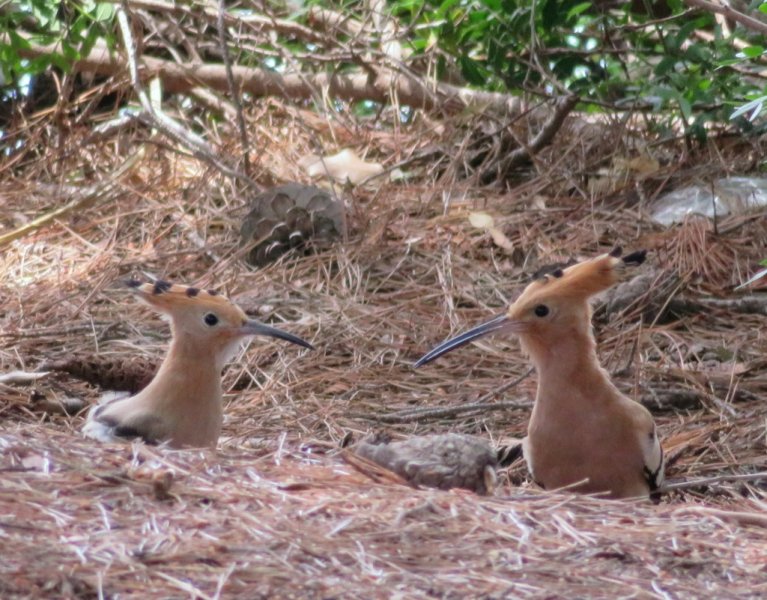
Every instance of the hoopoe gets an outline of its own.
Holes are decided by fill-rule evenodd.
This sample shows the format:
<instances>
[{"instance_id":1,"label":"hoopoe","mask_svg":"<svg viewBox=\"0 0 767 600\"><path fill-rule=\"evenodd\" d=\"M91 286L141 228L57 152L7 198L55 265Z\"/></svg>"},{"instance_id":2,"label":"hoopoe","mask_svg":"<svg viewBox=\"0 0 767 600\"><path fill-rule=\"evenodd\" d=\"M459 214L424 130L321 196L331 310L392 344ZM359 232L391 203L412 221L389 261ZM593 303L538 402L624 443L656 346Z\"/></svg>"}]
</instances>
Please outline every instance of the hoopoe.
<instances>
[{"instance_id":1,"label":"hoopoe","mask_svg":"<svg viewBox=\"0 0 767 600\"><path fill-rule=\"evenodd\" d=\"M641 264L645 258L645 250L621 257L621 248L616 248L611 252L547 274L529 284L507 311L493 319L441 344L417 361L416 366L422 365L481 336L498 331L508 331L519 335L523 350L527 352L538 373L538 389L526 437L523 441L523 454L534 480L546 489L569 487L578 492L599 494L614 498L647 496L661 484L664 474L663 454L652 416L643 406L622 394L611 381L608 374L599 364L591 324L589 298L617 283L624 266Z\"/></svg>"},{"instance_id":2,"label":"hoopoe","mask_svg":"<svg viewBox=\"0 0 767 600\"><path fill-rule=\"evenodd\" d=\"M95 406L89 412L83 431L86 436L103 441L140 438L149 443L167 442L174 447L198 447L215 446L222 428L223 418L221 371L246 337L256 335L272 336L311 349L311 344L296 336L248 318L241 308L215 292L158 280L151 283L129 280L126 284L139 299L170 319L172 335L170 348L159 370L148 386L136 395Z\"/></svg>"}]
</instances>

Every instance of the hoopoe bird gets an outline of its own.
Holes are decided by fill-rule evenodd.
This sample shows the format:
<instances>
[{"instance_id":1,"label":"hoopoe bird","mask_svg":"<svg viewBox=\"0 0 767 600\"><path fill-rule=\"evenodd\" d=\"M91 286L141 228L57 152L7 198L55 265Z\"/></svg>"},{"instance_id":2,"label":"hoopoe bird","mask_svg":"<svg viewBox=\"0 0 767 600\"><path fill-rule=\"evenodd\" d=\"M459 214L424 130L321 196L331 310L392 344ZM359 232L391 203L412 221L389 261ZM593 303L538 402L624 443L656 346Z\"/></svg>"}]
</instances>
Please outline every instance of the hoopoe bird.
<instances>
[{"instance_id":1,"label":"hoopoe bird","mask_svg":"<svg viewBox=\"0 0 767 600\"><path fill-rule=\"evenodd\" d=\"M622 249L616 248L611 252L547 274L529 284L505 313L439 345L416 362L416 368L485 334L502 331L516 333L538 373L538 387L534 406L522 450L533 479L545 489L569 488L575 491L617 498L648 496L661 484L664 474L664 459L653 418L646 408L621 393L598 362L595 339L592 331L589 298L617 283L625 266L642 264L647 252L641 251L621 257Z\"/></svg>"},{"instance_id":2,"label":"hoopoe bird","mask_svg":"<svg viewBox=\"0 0 767 600\"><path fill-rule=\"evenodd\" d=\"M248 318L241 308L215 292L158 280L150 283L130 279L127 284L138 299L169 318L171 323L172 339L169 350L157 373L147 387L134 396L115 400L93 407L88 415L83 431L86 436L102 441L140 438L149 443L167 442L171 447L211 447L217 443L223 424L221 373L224 366L247 337L257 335L272 336L312 350L312 345L299 337Z\"/></svg>"}]
</instances>

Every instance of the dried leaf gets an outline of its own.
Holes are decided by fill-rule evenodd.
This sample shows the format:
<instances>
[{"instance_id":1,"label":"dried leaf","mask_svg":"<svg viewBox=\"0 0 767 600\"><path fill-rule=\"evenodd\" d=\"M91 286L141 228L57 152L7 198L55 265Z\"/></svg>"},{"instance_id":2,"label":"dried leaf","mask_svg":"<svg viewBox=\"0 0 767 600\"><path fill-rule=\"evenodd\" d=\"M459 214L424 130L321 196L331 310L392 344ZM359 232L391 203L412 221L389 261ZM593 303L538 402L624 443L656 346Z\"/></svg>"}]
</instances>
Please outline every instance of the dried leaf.
<instances>
[{"instance_id":1,"label":"dried leaf","mask_svg":"<svg viewBox=\"0 0 767 600\"><path fill-rule=\"evenodd\" d=\"M21 463L24 468L30 470L47 472L49 468L49 459L43 455L37 454L30 454L21 458Z\"/></svg>"},{"instance_id":2,"label":"dried leaf","mask_svg":"<svg viewBox=\"0 0 767 600\"><path fill-rule=\"evenodd\" d=\"M469 221L472 226L487 231L491 236L496 245L506 250L513 250L513 244L505 234L498 228L494 224L494 218L486 212L482 211L474 211L469 214Z\"/></svg>"},{"instance_id":3,"label":"dried leaf","mask_svg":"<svg viewBox=\"0 0 767 600\"><path fill-rule=\"evenodd\" d=\"M494 225L494 220L492 216L487 213L483 211L477 211L469 213L469 221L472 226L477 228L484 229L491 229Z\"/></svg>"},{"instance_id":4,"label":"dried leaf","mask_svg":"<svg viewBox=\"0 0 767 600\"><path fill-rule=\"evenodd\" d=\"M660 165L657 160L645 154L643 154L624 162L628 170L643 176L648 176L653 174L660 169Z\"/></svg>"},{"instance_id":5,"label":"dried leaf","mask_svg":"<svg viewBox=\"0 0 767 600\"><path fill-rule=\"evenodd\" d=\"M36 372L12 371L4 374L0 374L0 383L5 384L26 384L31 383L45 376L50 372Z\"/></svg>"},{"instance_id":6,"label":"dried leaf","mask_svg":"<svg viewBox=\"0 0 767 600\"><path fill-rule=\"evenodd\" d=\"M509 238L499 229L495 227L489 227L488 230L492 238L494 243L498 246L504 249L509 251L513 250L513 244Z\"/></svg>"},{"instance_id":7,"label":"dried leaf","mask_svg":"<svg viewBox=\"0 0 767 600\"><path fill-rule=\"evenodd\" d=\"M349 149L345 149L336 154L322 158L316 155L310 155L301 159L299 163L311 177L320 177L329 175L338 181L344 183L348 181L356 185L372 176L383 172L383 166L379 163L363 161L355 152Z\"/></svg>"}]
</instances>

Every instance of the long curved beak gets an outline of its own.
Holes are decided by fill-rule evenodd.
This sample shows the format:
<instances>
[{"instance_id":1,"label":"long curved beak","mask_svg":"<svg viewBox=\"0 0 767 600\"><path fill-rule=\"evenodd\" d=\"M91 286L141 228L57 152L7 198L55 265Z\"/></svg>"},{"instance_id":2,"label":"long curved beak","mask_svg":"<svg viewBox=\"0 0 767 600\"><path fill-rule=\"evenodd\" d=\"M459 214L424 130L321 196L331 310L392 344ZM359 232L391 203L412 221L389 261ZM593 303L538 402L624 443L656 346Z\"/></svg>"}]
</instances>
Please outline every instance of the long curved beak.
<instances>
[{"instance_id":1,"label":"long curved beak","mask_svg":"<svg viewBox=\"0 0 767 600\"><path fill-rule=\"evenodd\" d=\"M315 348L308 342L299 337L255 320L250 319L239 329L239 333L243 335L263 335L278 338L309 349Z\"/></svg>"},{"instance_id":2,"label":"long curved beak","mask_svg":"<svg viewBox=\"0 0 767 600\"><path fill-rule=\"evenodd\" d=\"M440 344L418 360L413 366L417 368L435 359L480 337L499 330L513 326L515 322L510 320L505 312L490 320Z\"/></svg>"}]
</instances>

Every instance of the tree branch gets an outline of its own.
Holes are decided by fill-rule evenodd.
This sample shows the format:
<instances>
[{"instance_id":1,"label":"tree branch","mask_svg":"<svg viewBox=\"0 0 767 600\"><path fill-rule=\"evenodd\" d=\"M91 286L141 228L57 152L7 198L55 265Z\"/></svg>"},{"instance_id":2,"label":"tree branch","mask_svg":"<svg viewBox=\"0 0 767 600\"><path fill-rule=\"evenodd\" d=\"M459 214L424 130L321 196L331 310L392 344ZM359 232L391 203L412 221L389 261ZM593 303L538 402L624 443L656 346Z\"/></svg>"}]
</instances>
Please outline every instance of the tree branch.
<instances>
[{"instance_id":1,"label":"tree branch","mask_svg":"<svg viewBox=\"0 0 767 600\"><path fill-rule=\"evenodd\" d=\"M145 92L139 72L139 66L133 41L126 3L123 0L123 4L116 9L116 13L120 30L122 34L125 50L128 56L128 65L131 82L142 106L143 112L136 117L140 120L161 131L167 136L189 148L196 157L209 163L227 175L244 181L255 189L260 190L259 186L247 176L224 162L202 138L188 131L180 124L163 112L159 107L155 107Z\"/></svg>"},{"instance_id":2,"label":"tree branch","mask_svg":"<svg viewBox=\"0 0 767 600\"><path fill-rule=\"evenodd\" d=\"M217 26L219 38L219 42L232 100L237 113L237 121L240 134L240 138L243 154L244 173L250 177L250 149L246 126L241 104L239 89L235 86L232 72L232 68L226 38L225 14L226 13L224 0L219 0Z\"/></svg>"},{"instance_id":3,"label":"tree branch","mask_svg":"<svg viewBox=\"0 0 767 600\"><path fill-rule=\"evenodd\" d=\"M240 25L244 24L256 26L271 31L301 39L308 42L325 45L329 41L324 35L292 21L253 14L234 16L225 12L224 19L227 25ZM200 3L195 3L189 6L178 3L171 3L160 0L126 0L130 8L168 14L176 16L202 17L212 25L217 25L218 11L213 2L206 6ZM112 4L120 4L122 0L106 0Z\"/></svg>"},{"instance_id":4,"label":"tree branch","mask_svg":"<svg viewBox=\"0 0 767 600\"><path fill-rule=\"evenodd\" d=\"M311 99L318 89L326 90L330 96L354 101L370 100L382 103L390 103L392 90L396 93L400 104L428 111L459 112L467 108L480 110L489 109L502 114L519 115L526 110L525 102L520 98L503 93L478 91L442 83L430 84L413 75L392 72L386 69L371 68L372 73L360 72L338 74L318 73L301 74L297 73L283 74L258 68L232 65L234 81L238 88L258 97L277 96L292 100ZM170 93L186 93L202 84L218 91L227 92L229 88L225 67L219 64L178 63L144 55L138 76L144 81L157 77L161 78L164 90ZM111 53L105 44L97 42L89 54L74 62L74 69L102 75L114 75L126 70L124 60ZM31 59L60 52L58 45L36 45L25 35L30 47L19 50L20 55ZM8 35L0 35L0 40L10 44Z\"/></svg>"},{"instance_id":5,"label":"tree branch","mask_svg":"<svg viewBox=\"0 0 767 600\"><path fill-rule=\"evenodd\" d=\"M561 127L566 117L575 107L580 98L575 95L571 95L560 98L556 103L554 111L535 137L526 145L520 147L512 152L504 159L499 168L500 173L505 173L517 166L530 160L532 156L539 152L543 148L549 145Z\"/></svg>"},{"instance_id":6,"label":"tree branch","mask_svg":"<svg viewBox=\"0 0 767 600\"><path fill-rule=\"evenodd\" d=\"M740 24L748 29L767 35L767 25L755 18L735 10L726 4L721 5L705 0L683 0L689 6L702 9L708 12L719 14L724 16Z\"/></svg>"}]
</instances>

